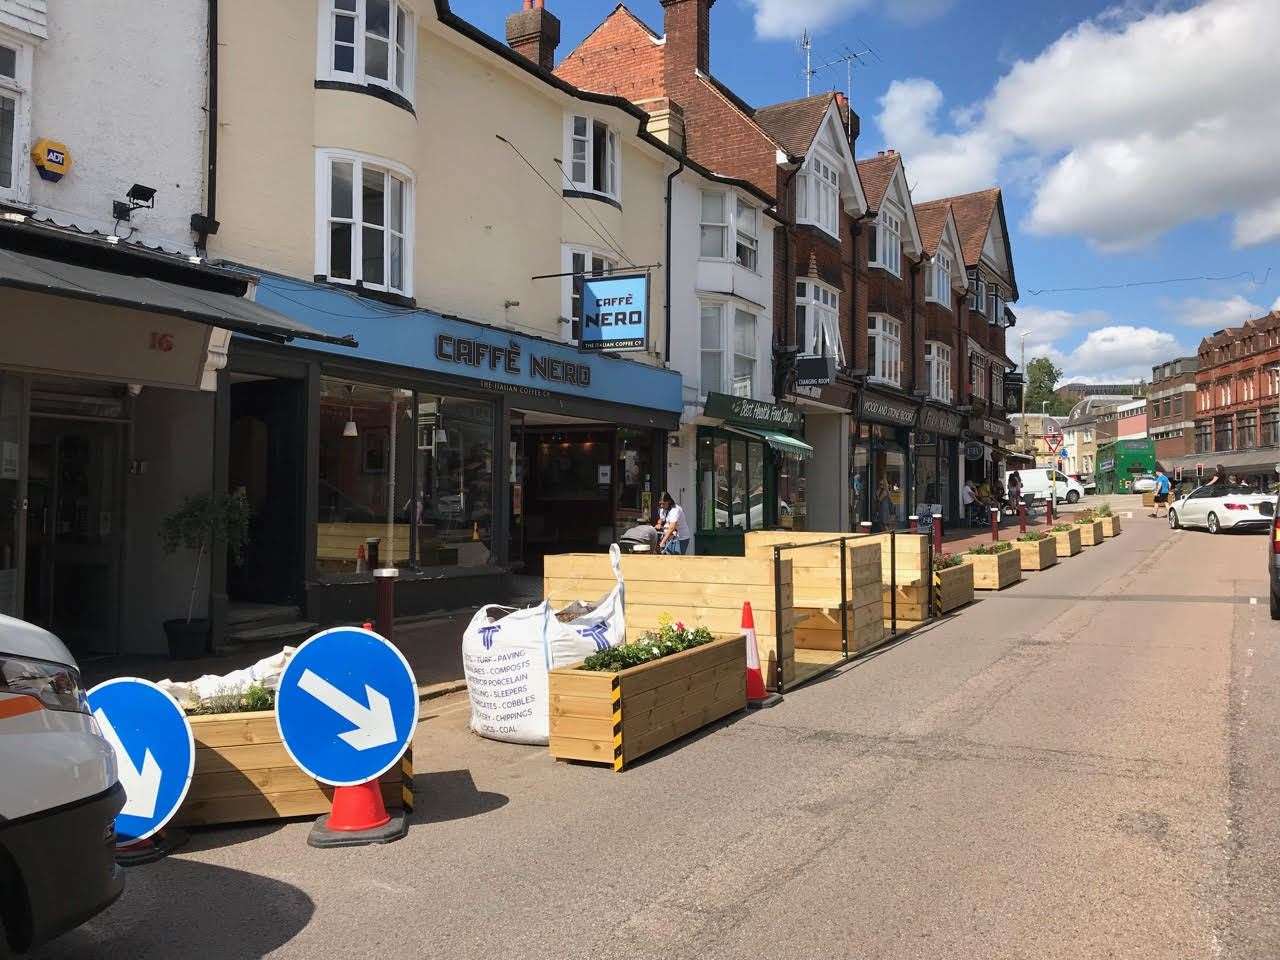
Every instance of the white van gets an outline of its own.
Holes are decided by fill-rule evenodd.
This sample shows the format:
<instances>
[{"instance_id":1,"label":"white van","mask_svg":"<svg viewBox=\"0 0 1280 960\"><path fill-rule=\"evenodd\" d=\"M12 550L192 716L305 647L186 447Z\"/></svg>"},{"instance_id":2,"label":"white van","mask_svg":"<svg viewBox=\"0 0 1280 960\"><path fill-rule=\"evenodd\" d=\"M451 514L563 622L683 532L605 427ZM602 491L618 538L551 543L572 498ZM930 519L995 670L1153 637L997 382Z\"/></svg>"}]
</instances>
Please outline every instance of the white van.
<instances>
[{"instance_id":1,"label":"white van","mask_svg":"<svg viewBox=\"0 0 1280 960\"><path fill-rule=\"evenodd\" d=\"M113 751L89 711L77 665L67 649L51 632L0 614L0 958L28 950L79 925L112 903L124 888L123 870L115 863L115 818L125 801Z\"/></svg>"},{"instance_id":2,"label":"white van","mask_svg":"<svg viewBox=\"0 0 1280 960\"><path fill-rule=\"evenodd\" d=\"M1056 481L1056 500L1076 504L1085 494L1083 486L1056 469L1018 469L1022 482L1023 497L1030 496L1037 500L1049 500ZM1009 471L1005 473L1004 482L1007 488Z\"/></svg>"}]
</instances>

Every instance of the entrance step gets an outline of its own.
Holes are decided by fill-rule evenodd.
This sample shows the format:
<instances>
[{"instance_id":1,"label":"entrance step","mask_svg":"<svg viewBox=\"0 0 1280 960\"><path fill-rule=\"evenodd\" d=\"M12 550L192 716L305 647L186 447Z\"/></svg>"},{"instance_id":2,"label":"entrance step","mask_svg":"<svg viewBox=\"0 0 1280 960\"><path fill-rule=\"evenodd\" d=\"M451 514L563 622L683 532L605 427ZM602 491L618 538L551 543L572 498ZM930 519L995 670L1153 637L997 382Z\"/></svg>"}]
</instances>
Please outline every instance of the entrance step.
<instances>
[{"instance_id":1,"label":"entrance step","mask_svg":"<svg viewBox=\"0 0 1280 960\"><path fill-rule=\"evenodd\" d=\"M319 624L294 620L293 622L262 625L256 623L248 627L230 627L224 644L219 646L216 652L221 655L232 652L251 645L269 644L276 648L286 645L297 645L318 631Z\"/></svg>"},{"instance_id":2,"label":"entrance step","mask_svg":"<svg viewBox=\"0 0 1280 960\"><path fill-rule=\"evenodd\" d=\"M229 629L233 632L242 627L247 628L291 623L298 620L301 615L301 610L298 606L241 602L233 602L228 606L227 621Z\"/></svg>"}]
</instances>

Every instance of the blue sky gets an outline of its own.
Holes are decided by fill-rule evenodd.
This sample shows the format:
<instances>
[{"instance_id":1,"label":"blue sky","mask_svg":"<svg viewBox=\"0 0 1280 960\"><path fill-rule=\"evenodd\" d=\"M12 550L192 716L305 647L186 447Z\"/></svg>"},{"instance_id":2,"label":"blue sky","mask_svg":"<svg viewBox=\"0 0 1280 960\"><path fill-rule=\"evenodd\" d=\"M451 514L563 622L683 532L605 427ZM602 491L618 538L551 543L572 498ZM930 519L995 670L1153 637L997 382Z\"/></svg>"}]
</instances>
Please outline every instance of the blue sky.
<instances>
[{"instance_id":1,"label":"blue sky","mask_svg":"<svg viewBox=\"0 0 1280 960\"><path fill-rule=\"evenodd\" d=\"M855 68L852 101L862 120L859 156L890 146L902 152L917 201L999 183L1004 189L1021 295L1009 352L1017 360L1019 334L1026 333L1028 357L1049 354L1073 377L1096 380L1150 375L1151 364L1195 347L1203 335L1280 306L1280 148L1280 20L1273 0L1069 0L893 0L718 0L712 12L712 71L749 102L761 105L804 95L803 62L796 37L809 26L815 66L870 45L880 55ZM562 23L561 57L572 49L615 5L594 0L547 0ZM453 0L453 10L499 38L518 0ZM1056 293L1043 291L1206 276L1226 279ZM658 0L633 0L629 8L661 33L663 12ZM814 77L814 90L845 87L845 69L841 64Z\"/></svg>"}]
</instances>

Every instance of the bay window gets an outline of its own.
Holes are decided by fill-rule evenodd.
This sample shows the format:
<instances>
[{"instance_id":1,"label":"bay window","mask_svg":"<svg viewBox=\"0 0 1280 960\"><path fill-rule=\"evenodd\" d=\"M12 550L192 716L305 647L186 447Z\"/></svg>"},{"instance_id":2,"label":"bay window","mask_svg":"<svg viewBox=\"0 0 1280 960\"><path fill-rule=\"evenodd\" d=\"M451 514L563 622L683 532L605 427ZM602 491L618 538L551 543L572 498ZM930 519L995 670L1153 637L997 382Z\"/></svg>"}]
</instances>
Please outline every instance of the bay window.
<instances>
[{"instance_id":1,"label":"bay window","mask_svg":"<svg viewBox=\"0 0 1280 960\"><path fill-rule=\"evenodd\" d=\"M721 259L725 257L726 240L729 227L725 193L713 191L701 191L700 253L701 257Z\"/></svg>"},{"instance_id":2,"label":"bay window","mask_svg":"<svg viewBox=\"0 0 1280 960\"><path fill-rule=\"evenodd\" d=\"M839 191L839 174L832 163L815 153L809 158L798 177L796 189L797 211L797 221L815 225L838 238L840 202Z\"/></svg>"},{"instance_id":3,"label":"bay window","mask_svg":"<svg viewBox=\"0 0 1280 960\"><path fill-rule=\"evenodd\" d=\"M581 278L585 276L604 276L618 268L617 261L588 249L567 247L564 250L564 269L572 275L565 277L564 299L567 306L567 314L571 321L563 330L565 341L575 343L581 339L581 325L583 314Z\"/></svg>"},{"instance_id":4,"label":"bay window","mask_svg":"<svg viewBox=\"0 0 1280 960\"><path fill-rule=\"evenodd\" d=\"M839 332L839 291L815 280L806 279L796 282L796 330L797 344L802 355L836 357L842 367L846 362L842 339Z\"/></svg>"},{"instance_id":5,"label":"bay window","mask_svg":"<svg viewBox=\"0 0 1280 960\"><path fill-rule=\"evenodd\" d=\"M414 19L409 8L393 0L321 0L320 46L317 65L317 79L381 86L400 94L410 101L413 96Z\"/></svg>"},{"instance_id":6,"label":"bay window","mask_svg":"<svg viewBox=\"0 0 1280 960\"><path fill-rule=\"evenodd\" d=\"M989 324L994 325L998 325L1003 322L1001 302L1002 303L998 287L992 284L987 287L988 294L986 310Z\"/></svg>"},{"instance_id":7,"label":"bay window","mask_svg":"<svg viewBox=\"0 0 1280 960\"><path fill-rule=\"evenodd\" d=\"M755 314L724 302L705 301L700 303L700 388L702 397L711 392L720 392L742 397L754 397L759 349L757 332L759 320ZM731 357L731 364L726 364L726 357Z\"/></svg>"},{"instance_id":8,"label":"bay window","mask_svg":"<svg viewBox=\"0 0 1280 960\"><path fill-rule=\"evenodd\" d=\"M931 398L946 403L952 403L952 352L950 347L939 342L927 341L924 346L924 356L925 378Z\"/></svg>"},{"instance_id":9,"label":"bay window","mask_svg":"<svg viewBox=\"0 0 1280 960\"><path fill-rule=\"evenodd\" d=\"M25 156L28 146L31 106L32 48L6 39L0 39L0 199L25 201L28 165Z\"/></svg>"},{"instance_id":10,"label":"bay window","mask_svg":"<svg viewBox=\"0 0 1280 960\"><path fill-rule=\"evenodd\" d=\"M869 380L900 386L901 382L901 320L882 314L870 314L868 318Z\"/></svg>"},{"instance_id":11,"label":"bay window","mask_svg":"<svg viewBox=\"0 0 1280 960\"><path fill-rule=\"evenodd\" d=\"M602 195L620 201L620 135L605 122L587 115L575 114L567 118L567 160L565 173L573 189Z\"/></svg>"},{"instance_id":12,"label":"bay window","mask_svg":"<svg viewBox=\"0 0 1280 960\"><path fill-rule=\"evenodd\" d=\"M869 262L870 266L883 268L895 276L901 276L901 243L902 219L897 213L886 206L879 213L871 237L869 253Z\"/></svg>"},{"instance_id":13,"label":"bay window","mask_svg":"<svg viewBox=\"0 0 1280 960\"><path fill-rule=\"evenodd\" d=\"M951 275L952 263L950 258L944 253L940 251L934 255L929 271L926 276L926 300L936 303L951 308Z\"/></svg>"},{"instance_id":14,"label":"bay window","mask_svg":"<svg viewBox=\"0 0 1280 960\"><path fill-rule=\"evenodd\" d=\"M339 151L323 150L317 153L317 252L316 273L333 282L412 296L412 179L407 170L387 161Z\"/></svg>"}]
</instances>

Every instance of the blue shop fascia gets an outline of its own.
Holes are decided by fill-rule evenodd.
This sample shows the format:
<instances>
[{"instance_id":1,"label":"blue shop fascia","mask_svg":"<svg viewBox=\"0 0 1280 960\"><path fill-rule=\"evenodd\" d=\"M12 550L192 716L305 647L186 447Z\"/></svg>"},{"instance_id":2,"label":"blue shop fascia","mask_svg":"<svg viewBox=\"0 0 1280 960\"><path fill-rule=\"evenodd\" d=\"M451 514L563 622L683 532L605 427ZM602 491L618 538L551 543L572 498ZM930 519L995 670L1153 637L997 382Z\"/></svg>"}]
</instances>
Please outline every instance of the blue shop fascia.
<instances>
[{"instance_id":1,"label":"blue shop fascia","mask_svg":"<svg viewBox=\"0 0 1280 960\"><path fill-rule=\"evenodd\" d=\"M682 380L677 372L431 311L390 305L325 285L260 273L256 302L319 331L349 338L350 345L324 342L302 346L235 337L219 391L214 453L229 492L244 491L252 511L251 535L242 560L214 573L214 623L252 605L299 609L307 621L319 624L365 619L373 613L373 569L398 568L397 613L407 615L501 600L512 572L538 573L548 553L605 551L630 525L653 519L666 472L667 431L679 428Z\"/></svg>"}]
</instances>

